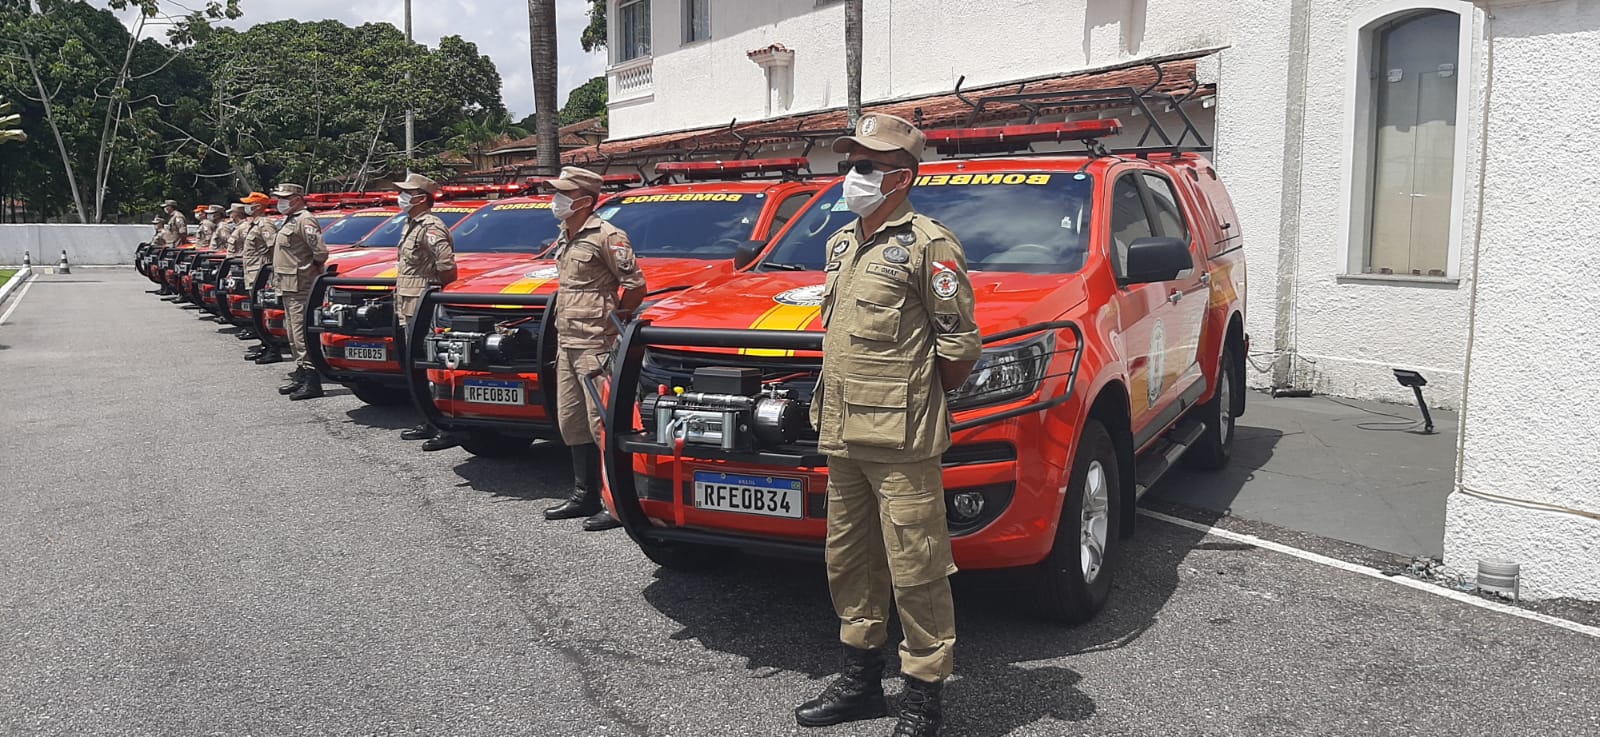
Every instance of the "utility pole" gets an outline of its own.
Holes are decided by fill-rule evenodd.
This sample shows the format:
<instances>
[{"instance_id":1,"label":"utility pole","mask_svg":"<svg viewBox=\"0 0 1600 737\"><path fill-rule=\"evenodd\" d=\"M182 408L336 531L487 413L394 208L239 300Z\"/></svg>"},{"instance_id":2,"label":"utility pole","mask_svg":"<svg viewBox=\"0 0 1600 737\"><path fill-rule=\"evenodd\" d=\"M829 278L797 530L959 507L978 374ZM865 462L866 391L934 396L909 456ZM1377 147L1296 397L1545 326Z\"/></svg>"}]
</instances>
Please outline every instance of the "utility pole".
<instances>
[{"instance_id":1,"label":"utility pole","mask_svg":"<svg viewBox=\"0 0 1600 737\"><path fill-rule=\"evenodd\" d=\"M408 165L407 174L411 173L409 164L414 157L414 112L410 104L410 98L408 94L408 105L405 117L405 148ZM408 48L412 41L412 27L411 16L412 0L404 0L404 33ZM411 80L411 74L408 68L405 77L408 87Z\"/></svg>"}]
</instances>

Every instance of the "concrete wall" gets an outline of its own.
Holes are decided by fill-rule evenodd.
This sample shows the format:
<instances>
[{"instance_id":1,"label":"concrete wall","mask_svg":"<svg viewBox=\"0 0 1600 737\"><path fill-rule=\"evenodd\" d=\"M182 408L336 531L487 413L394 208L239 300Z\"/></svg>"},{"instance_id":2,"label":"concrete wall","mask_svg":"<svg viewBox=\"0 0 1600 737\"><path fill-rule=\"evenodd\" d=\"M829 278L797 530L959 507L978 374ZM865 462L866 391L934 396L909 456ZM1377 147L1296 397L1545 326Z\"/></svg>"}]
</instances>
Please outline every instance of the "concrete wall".
<instances>
[{"instance_id":1,"label":"concrete wall","mask_svg":"<svg viewBox=\"0 0 1600 737\"><path fill-rule=\"evenodd\" d=\"M25 251L30 252L35 266L54 266L65 249L70 264L95 265L131 265L137 244L150 240L153 230L151 225L0 224L0 265L17 265L22 263Z\"/></svg>"},{"instance_id":2,"label":"concrete wall","mask_svg":"<svg viewBox=\"0 0 1600 737\"><path fill-rule=\"evenodd\" d=\"M1592 284L1600 269L1600 250L1593 244L1600 225L1594 194L1600 191L1600 175L1592 166L1562 166L1557 188L1543 162L1600 131L1600 110L1586 103L1600 95L1600 78L1566 62L1600 47L1600 4L1583 0L1492 4L1493 70L1485 164L1483 225L1473 308L1475 322L1467 369L1459 484L1449 500L1444 550L1446 563L1473 571L1479 558L1499 557L1522 562L1524 592L1537 597L1566 596L1600 601L1600 500L1593 473L1600 465L1600 414L1590 396L1600 360L1600 301Z\"/></svg>"}]
</instances>

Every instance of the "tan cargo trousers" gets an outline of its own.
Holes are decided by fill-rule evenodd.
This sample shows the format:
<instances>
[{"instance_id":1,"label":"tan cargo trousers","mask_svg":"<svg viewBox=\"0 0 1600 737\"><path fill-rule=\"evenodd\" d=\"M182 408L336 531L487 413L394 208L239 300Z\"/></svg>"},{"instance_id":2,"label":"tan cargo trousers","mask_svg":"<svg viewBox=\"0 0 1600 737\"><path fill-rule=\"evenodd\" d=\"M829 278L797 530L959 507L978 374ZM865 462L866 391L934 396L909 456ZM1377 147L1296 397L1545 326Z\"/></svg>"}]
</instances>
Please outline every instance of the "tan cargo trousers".
<instances>
[{"instance_id":1,"label":"tan cargo trousers","mask_svg":"<svg viewBox=\"0 0 1600 737\"><path fill-rule=\"evenodd\" d=\"M600 368L600 354L607 352L610 348L592 347L575 348L559 347L556 370L557 420L563 440L569 446L597 444L602 433L601 414L603 409L592 400L583 383L587 376Z\"/></svg>"},{"instance_id":2,"label":"tan cargo trousers","mask_svg":"<svg viewBox=\"0 0 1600 737\"><path fill-rule=\"evenodd\" d=\"M289 338L294 361L297 367L307 369L314 369L307 356L304 328L309 299L309 291L279 292L285 311L285 328Z\"/></svg>"},{"instance_id":3,"label":"tan cargo trousers","mask_svg":"<svg viewBox=\"0 0 1600 737\"><path fill-rule=\"evenodd\" d=\"M843 644L860 649L875 649L885 644L891 592L900 616L905 638L899 646L902 674L927 682L940 682L952 673L955 637L954 614L948 576L955 572L946 520L940 460L938 456L919 462L884 464L831 456L828 463L826 560L829 584Z\"/></svg>"}]
</instances>

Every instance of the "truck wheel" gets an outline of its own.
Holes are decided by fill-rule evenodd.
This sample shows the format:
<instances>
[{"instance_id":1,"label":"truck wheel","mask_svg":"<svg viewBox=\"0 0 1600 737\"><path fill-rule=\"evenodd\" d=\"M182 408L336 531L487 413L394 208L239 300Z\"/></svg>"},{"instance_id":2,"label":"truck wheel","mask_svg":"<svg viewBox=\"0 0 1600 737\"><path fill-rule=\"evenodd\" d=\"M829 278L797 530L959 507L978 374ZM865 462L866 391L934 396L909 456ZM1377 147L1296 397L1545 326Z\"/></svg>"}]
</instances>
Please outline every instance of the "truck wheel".
<instances>
[{"instance_id":1,"label":"truck wheel","mask_svg":"<svg viewBox=\"0 0 1600 737\"><path fill-rule=\"evenodd\" d=\"M717 566L726 560L731 551L709 546L679 543L639 542L640 548L647 558L661 567L684 572L703 570Z\"/></svg>"},{"instance_id":2,"label":"truck wheel","mask_svg":"<svg viewBox=\"0 0 1600 737\"><path fill-rule=\"evenodd\" d=\"M1198 408L1198 417L1206 426L1199 439L1185 454L1183 459L1186 466L1201 470L1217 470L1226 466L1231 456L1235 430L1234 404L1236 392L1240 391L1241 370L1234 346L1226 344L1219 365L1217 390L1210 401Z\"/></svg>"},{"instance_id":3,"label":"truck wheel","mask_svg":"<svg viewBox=\"0 0 1600 737\"><path fill-rule=\"evenodd\" d=\"M494 431L474 429L467 431L461 446L470 453L476 456L491 458L507 457L519 454L527 450L531 444L533 438L502 434Z\"/></svg>"},{"instance_id":4,"label":"truck wheel","mask_svg":"<svg viewBox=\"0 0 1600 737\"><path fill-rule=\"evenodd\" d=\"M358 382L350 386L352 393L359 399L367 404L381 406L389 406L405 404L410 401L409 393L402 389L369 382Z\"/></svg>"},{"instance_id":5,"label":"truck wheel","mask_svg":"<svg viewBox=\"0 0 1600 737\"><path fill-rule=\"evenodd\" d=\"M1120 491L1120 473L1115 446L1109 433L1098 420L1090 419L1085 421L1075 456L1052 551L1039 565L1041 581L1037 602L1045 618L1064 624L1077 624L1088 620L1104 606L1110 588L1111 570L1119 549Z\"/></svg>"}]
</instances>

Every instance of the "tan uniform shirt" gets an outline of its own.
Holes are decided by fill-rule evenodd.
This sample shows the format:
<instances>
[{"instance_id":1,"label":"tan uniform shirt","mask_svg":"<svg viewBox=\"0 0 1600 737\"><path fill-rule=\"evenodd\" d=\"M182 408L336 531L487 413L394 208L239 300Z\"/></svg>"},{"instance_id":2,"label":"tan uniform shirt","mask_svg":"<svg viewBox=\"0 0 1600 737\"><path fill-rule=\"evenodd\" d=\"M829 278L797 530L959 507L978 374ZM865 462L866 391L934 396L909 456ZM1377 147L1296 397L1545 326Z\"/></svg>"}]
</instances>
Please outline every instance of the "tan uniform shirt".
<instances>
[{"instance_id":1,"label":"tan uniform shirt","mask_svg":"<svg viewBox=\"0 0 1600 737\"><path fill-rule=\"evenodd\" d=\"M242 256L247 269L252 268L258 269L265 264L271 247L264 235L257 234L257 226L262 216L250 216L237 225L231 244L234 254Z\"/></svg>"},{"instance_id":2,"label":"tan uniform shirt","mask_svg":"<svg viewBox=\"0 0 1600 737\"><path fill-rule=\"evenodd\" d=\"M169 246L176 246L181 244L187 234L187 220L181 211L175 210L169 217L163 230L164 236L164 243Z\"/></svg>"},{"instance_id":3,"label":"tan uniform shirt","mask_svg":"<svg viewBox=\"0 0 1600 737\"><path fill-rule=\"evenodd\" d=\"M430 283L438 284L444 274L455 268L453 239L448 228L439 217L429 211L408 221L398 249L397 280L397 295L405 297L419 297Z\"/></svg>"},{"instance_id":4,"label":"tan uniform shirt","mask_svg":"<svg viewBox=\"0 0 1600 737\"><path fill-rule=\"evenodd\" d=\"M196 242L200 248L210 248L217 229L217 223L208 217L202 219L199 223L196 238Z\"/></svg>"},{"instance_id":5,"label":"tan uniform shirt","mask_svg":"<svg viewBox=\"0 0 1600 737\"><path fill-rule=\"evenodd\" d=\"M315 278L321 274L329 254L323 243L320 227L314 215L304 209L287 216L282 224L273 235L273 256L272 264L276 287L281 292L297 292L310 289Z\"/></svg>"},{"instance_id":6,"label":"tan uniform shirt","mask_svg":"<svg viewBox=\"0 0 1600 737\"><path fill-rule=\"evenodd\" d=\"M236 224L231 220L226 219L216 224L216 228L213 234L211 243L213 248L232 252L232 236L236 228Z\"/></svg>"},{"instance_id":7,"label":"tan uniform shirt","mask_svg":"<svg viewBox=\"0 0 1600 737\"><path fill-rule=\"evenodd\" d=\"M559 290L556 297L555 316L560 345L564 348L591 348L608 346L617 332L609 316L617 308L619 287L629 289L645 287L645 279L636 261L626 233L597 216L592 216L575 235L566 233L564 224L557 248Z\"/></svg>"},{"instance_id":8,"label":"tan uniform shirt","mask_svg":"<svg viewBox=\"0 0 1600 737\"><path fill-rule=\"evenodd\" d=\"M976 360L982 349L974 315L974 301L963 248L945 226L902 205L876 234L863 234L859 222L830 237L823 299L824 363L811 419L820 432L819 449L826 454L870 462L911 462L939 456L950 446L949 411L936 369L936 357L953 361Z\"/></svg>"}]
</instances>

